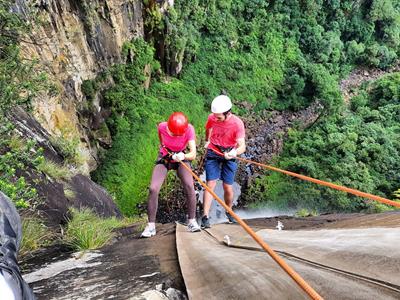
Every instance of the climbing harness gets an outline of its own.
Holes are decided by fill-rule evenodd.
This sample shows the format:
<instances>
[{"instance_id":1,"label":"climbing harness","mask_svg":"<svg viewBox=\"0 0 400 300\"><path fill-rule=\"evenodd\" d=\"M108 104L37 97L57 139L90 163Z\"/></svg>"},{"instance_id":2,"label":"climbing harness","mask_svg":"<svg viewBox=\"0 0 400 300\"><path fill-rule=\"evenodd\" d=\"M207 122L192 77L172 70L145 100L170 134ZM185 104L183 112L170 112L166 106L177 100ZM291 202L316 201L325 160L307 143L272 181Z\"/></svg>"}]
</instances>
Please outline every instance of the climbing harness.
<instances>
[{"instance_id":1,"label":"climbing harness","mask_svg":"<svg viewBox=\"0 0 400 300\"><path fill-rule=\"evenodd\" d=\"M161 146L167 151L167 154L158 158L155 163L157 166L157 164L161 164L165 166L167 169L168 170L177 170L179 167L179 162L172 159L172 155L182 151L175 152L171 150L165 146ZM188 163L187 159L183 161L186 163Z\"/></svg>"},{"instance_id":2,"label":"climbing harness","mask_svg":"<svg viewBox=\"0 0 400 300\"><path fill-rule=\"evenodd\" d=\"M168 154L159 158L155 163L157 166L157 164L161 164L165 166L167 169L168 170L177 170L179 166L179 162L174 161L169 154Z\"/></svg>"},{"instance_id":3,"label":"climbing harness","mask_svg":"<svg viewBox=\"0 0 400 300\"><path fill-rule=\"evenodd\" d=\"M220 152L220 153L217 152L212 149L210 150L212 150L218 154L222 155L223 157L223 153L225 153L230 151L235 147L225 147L211 143L213 146L217 148Z\"/></svg>"}]
</instances>

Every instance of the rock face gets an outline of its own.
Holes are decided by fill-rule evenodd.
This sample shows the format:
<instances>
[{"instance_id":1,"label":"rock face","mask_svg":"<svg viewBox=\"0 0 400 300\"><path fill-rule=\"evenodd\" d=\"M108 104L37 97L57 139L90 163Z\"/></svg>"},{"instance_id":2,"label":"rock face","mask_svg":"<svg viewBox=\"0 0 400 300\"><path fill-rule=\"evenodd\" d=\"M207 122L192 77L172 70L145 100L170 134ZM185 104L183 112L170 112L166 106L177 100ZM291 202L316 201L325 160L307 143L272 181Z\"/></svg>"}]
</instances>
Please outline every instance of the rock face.
<instances>
[{"instance_id":1,"label":"rock face","mask_svg":"<svg viewBox=\"0 0 400 300\"><path fill-rule=\"evenodd\" d=\"M175 224L167 224L163 225L157 224L157 235L150 239L138 239L140 230L139 225L119 230L116 237L111 244L97 251L88 251L84 253L65 253L65 249L55 246L37 253L35 257L29 258L21 264L25 280L29 283L38 299L128 299L157 299L186 300L185 287L180 271L175 242ZM160 296L157 298L149 298L152 296Z\"/></svg>"},{"instance_id":2,"label":"rock face","mask_svg":"<svg viewBox=\"0 0 400 300\"><path fill-rule=\"evenodd\" d=\"M270 111L265 111L263 116L259 116L251 114L244 119L246 130L246 141L247 146L245 156L248 159L267 164L276 156L280 154L283 150L284 140L287 135L289 129L293 128L300 129L304 129L310 126L317 121L322 112L323 107L319 102L315 102L305 109L296 112L284 111L286 112ZM257 176L259 172L258 168L251 165L248 166L240 162L239 166L237 178L242 188L242 193L239 199L240 204L245 204L247 194L247 190L253 179ZM247 111L251 111L250 107Z\"/></svg>"},{"instance_id":3,"label":"rock face","mask_svg":"<svg viewBox=\"0 0 400 300\"><path fill-rule=\"evenodd\" d=\"M40 123L51 135L62 136L66 135L76 137L82 141L78 146L81 152L87 152L86 158L81 171L86 175L97 167L97 149L99 143L103 143L110 137L91 133L93 120L104 122L104 112L98 99L93 100L89 118L81 118L81 108L87 106L86 100L81 91L81 85L84 80L92 79L98 74L113 64L121 61L121 48L124 43L135 37L143 36L142 1L130 0L85 0L81 1L71 0L43 0L29 1L17 0L14 10L22 15L34 25L29 35L23 39L21 46L22 53L25 58L38 60L40 69L50 75L49 81L55 86L57 93L40 95L33 102L33 114Z\"/></svg>"},{"instance_id":4,"label":"rock face","mask_svg":"<svg viewBox=\"0 0 400 300\"><path fill-rule=\"evenodd\" d=\"M284 111L286 112L270 111L265 111L263 117L255 116L250 116L245 119L246 132L247 136L247 143L246 156L250 159L258 160L261 162L265 162L270 161L273 157L277 155L282 151L284 138L290 128L304 129L315 123L321 113L323 107L320 103L316 102L305 109L296 112Z\"/></svg>"},{"instance_id":5,"label":"rock face","mask_svg":"<svg viewBox=\"0 0 400 300\"><path fill-rule=\"evenodd\" d=\"M49 225L56 225L65 222L69 207L74 207L79 208L86 207L90 208L99 215L104 217L117 216L122 216L109 194L100 186L95 183L87 177L80 174L74 174L71 170L71 177L57 180L47 175L32 168L32 169L22 175L36 188L39 195L45 201L37 207L47 221ZM50 135L38 122L21 108L17 107L9 114L8 118L15 124L17 132L22 136L37 141L38 145L43 148L45 159L60 165L64 164L64 159L51 144L49 140Z\"/></svg>"},{"instance_id":6,"label":"rock face","mask_svg":"<svg viewBox=\"0 0 400 300\"><path fill-rule=\"evenodd\" d=\"M64 141L73 146L79 155L79 161L73 166L67 166L72 172L68 179L55 179L32 168L28 174L21 174L36 187L40 196L46 200L40 209L44 212L49 222L57 224L63 221L69 206L81 207L86 206L92 207L98 214L106 216L120 215L110 196L100 187L89 179L89 174L98 167L98 153L103 149L111 146L112 138L105 121L111 113L110 109L103 108L101 91L97 91L89 96L84 95L86 80L92 80L115 63L123 63L121 54L124 43L138 37L149 37L149 33L145 34L145 19L150 6L162 15L166 15L169 8L174 5L174 1L167 0L146 2L137 0L36 0L32 1L15 0L12 10L20 15L31 25L30 32L21 38L21 54L25 59L37 61L34 72L43 72L48 76L47 82L51 87L31 101L32 112L28 113L17 107L8 117L17 126L17 130L23 138L36 140L39 146L43 148L46 159L61 165L65 165L65 156L53 140ZM183 55L160 55L168 50L165 42L166 34L162 33L159 40L163 47L157 55L162 60L171 60L171 64L163 62L166 70L173 69L172 74L180 73ZM106 89L114 84L109 76L104 76L100 90ZM147 67L143 72L147 75L151 70ZM152 39L156 48L158 43ZM149 86L149 81L144 85Z\"/></svg>"}]
</instances>

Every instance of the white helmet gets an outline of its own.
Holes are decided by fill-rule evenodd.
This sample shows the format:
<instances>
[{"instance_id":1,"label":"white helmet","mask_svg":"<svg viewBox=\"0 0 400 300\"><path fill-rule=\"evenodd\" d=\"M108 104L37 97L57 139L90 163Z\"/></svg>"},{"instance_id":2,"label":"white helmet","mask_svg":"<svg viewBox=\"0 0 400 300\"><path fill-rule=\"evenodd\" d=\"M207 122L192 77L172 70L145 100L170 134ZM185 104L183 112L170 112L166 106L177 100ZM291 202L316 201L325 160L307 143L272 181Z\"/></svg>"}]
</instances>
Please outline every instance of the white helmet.
<instances>
[{"instance_id":1,"label":"white helmet","mask_svg":"<svg viewBox=\"0 0 400 300\"><path fill-rule=\"evenodd\" d=\"M223 113L229 111L232 107L232 103L229 97L225 95L220 95L213 99L211 106L211 109L212 113Z\"/></svg>"}]
</instances>

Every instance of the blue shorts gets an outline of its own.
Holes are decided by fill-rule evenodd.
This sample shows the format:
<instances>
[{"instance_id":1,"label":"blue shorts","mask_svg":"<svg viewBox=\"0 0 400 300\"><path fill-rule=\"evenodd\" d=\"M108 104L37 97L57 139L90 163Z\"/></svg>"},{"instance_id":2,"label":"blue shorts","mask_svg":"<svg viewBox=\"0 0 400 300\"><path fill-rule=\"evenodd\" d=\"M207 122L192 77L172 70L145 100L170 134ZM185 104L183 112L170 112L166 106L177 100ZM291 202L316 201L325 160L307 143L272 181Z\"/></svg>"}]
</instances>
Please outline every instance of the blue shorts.
<instances>
[{"instance_id":1,"label":"blue shorts","mask_svg":"<svg viewBox=\"0 0 400 300\"><path fill-rule=\"evenodd\" d=\"M217 154L213 151L207 148L207 153L205 163L206 179L207 181L216 180L220 179L226 184L232 185L234 183L234 179L237 168L237 163L235 159L227 160L223 157Z\"/></svg>"}]
</instances>

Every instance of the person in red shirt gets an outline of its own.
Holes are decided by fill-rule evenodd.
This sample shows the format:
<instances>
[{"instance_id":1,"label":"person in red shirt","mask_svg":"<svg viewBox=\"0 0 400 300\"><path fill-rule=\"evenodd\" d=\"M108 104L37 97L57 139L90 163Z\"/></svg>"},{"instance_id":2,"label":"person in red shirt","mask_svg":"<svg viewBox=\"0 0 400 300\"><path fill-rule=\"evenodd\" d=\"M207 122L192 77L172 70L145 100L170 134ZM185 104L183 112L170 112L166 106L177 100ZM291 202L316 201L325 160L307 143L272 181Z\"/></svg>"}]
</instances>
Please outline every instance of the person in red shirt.
<instances>
[{"instance_id":1,"label":"person in red shirt","mask_svg":"<svg viewBox=\"0 0 400 300\"><path fill-rule=\"evenodd\" d=\"M206 145L207 151L205 163L205 167L207 184L213 191L219 178L223 181L224 197L225 202L231 209L233 202L233 190L232 186L237 168L236 156L244 153L246 149L245 138L245 128L242 120L231 112L232 103L229 97L225 95L219 95L212 101L211 108L212 114L209 115L206 125ZM203 216L201 222L201 228L209 228L210 224L208 214L211 206L212 196L209 192L204 191L203 206ZM226 212L229 223L233 223L234 219L230 214Z\"/></svg>"},{"instance_id":2,"label":"person in red shirt","mask_svg":"<svg viewBox=\"0 0 400 300\"><path fill-rule=\"evenodd\" d=\"M155 223L158 204L158 198L159 192L169 170L175 169L183 185L185 194L187 198L189 219L188 222L188 230L192 232L199 232L200 228L195 218L196 202L193 179L192 174L181 165L181 161L190 167L189 161L194 160L196 156L195 131L193 126L189 124L186 116L180 112L175 112L170 115L168 122L163 122L158 125L158 134L161 146L156 164L153 170L148 201L148 224L140 237L151 237L156 234ZM184 154L184 150L189 146L189 152ZM172 157L169 153L173 153Z\"/></svg>"}]
</instances>

